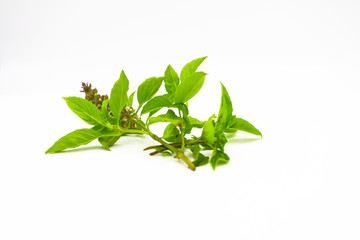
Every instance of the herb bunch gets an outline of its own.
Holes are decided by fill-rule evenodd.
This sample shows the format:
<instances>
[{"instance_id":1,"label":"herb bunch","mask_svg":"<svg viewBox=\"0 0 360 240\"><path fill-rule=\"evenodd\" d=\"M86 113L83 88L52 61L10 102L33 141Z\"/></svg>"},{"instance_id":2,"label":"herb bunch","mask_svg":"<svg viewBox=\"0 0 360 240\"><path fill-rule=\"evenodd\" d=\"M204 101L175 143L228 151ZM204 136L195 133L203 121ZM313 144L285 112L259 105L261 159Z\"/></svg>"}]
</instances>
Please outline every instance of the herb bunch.
<instances>
[{"instance_id":1,"label":"herb bunch","mask_svg":"<svg viewBox=\"0 0 360 240\"><path fill-rule=\"evenodd\" d=\"M228 141L226 133L244 131L262 137L261 132L247 121L234 115L232 103L225 86L221 83L221 105L217 116L214 114L205 121L201 121L189 115L188 101L198 93L204 84L206 73L197 70L206 57L193 60L182 68L179 76L170 64L162 77L151 77L142 82L136 91L128 95L129 81L123 70L111 91L110 98L106 95L99 95L97 89L92 89L90 85L82 83L82 92L85 92L85 99L77 97L67 97L63 98L72 111L87 123L94 127L76 130L62 137L49 148L45 153L54 153L87 144L96 139L100 142L103 147L108 150L119 138L132 134L144 134L149 136L160 144L143 149L152 151L150 155L160 154L173 156L184 161L191 170L210 163L214 170L219 165L228 163L230 159L225 152L225 145ZM159 137L149 129L150 125L161 122L168 123L164 130L163 136ZM155 96L163 83L165 84L166 94ZM201 129L201 135L197 136L190 134L195 127ZM189 159L185 154L186 149L192 152L193 160ZM135 92L137 96L138 106L136 110L133 106ZM166 114L156 114L163 108L167 109ZM148 114L146 121L142 121L140 116L144 115ZM203 153L208 150L212 151L211 155Z\"/></svg>"}]
</instances>

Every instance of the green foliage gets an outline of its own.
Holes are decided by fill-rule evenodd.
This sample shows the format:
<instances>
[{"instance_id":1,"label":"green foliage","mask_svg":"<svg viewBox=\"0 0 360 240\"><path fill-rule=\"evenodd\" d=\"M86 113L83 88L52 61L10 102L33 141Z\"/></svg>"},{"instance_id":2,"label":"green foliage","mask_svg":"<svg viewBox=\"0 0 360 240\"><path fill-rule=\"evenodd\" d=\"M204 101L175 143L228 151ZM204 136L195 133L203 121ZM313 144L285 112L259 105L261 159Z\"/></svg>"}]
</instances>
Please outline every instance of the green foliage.
<instances>
[{"instance_id":1,"label":"green foliage","mask_svg":"<svg viewBox=\"0 0 360 240\"><path fill-rule=\"evenodd\" d=\"M238 131L242 131L250 133L259 136L263 137L262 136L261 132L250 123L247 121L241 118L236 118L235 114L231 119L230 122L225 131L226 132L230 133Z\"/></svg>"},{"instance_id":2,"label":"green foliage","mask_svg":"<svg viewBox=\"0 0 360 240\"><path fill-rule=\"evenodd\" d=\"M91 125L95 125L103 123L102 122L102 121L99 110L98 109L95 105L84 99L77 97L64 97L63 99L65 100L69 108L78 116L87 123Z\"/></svg>"},{"instance_id":3,"label":"green foliage","mask_svg":"<svg viewBox=\"0 0 360 240\"><path fill-rule=\"evenodd\" d=\"M239 131L243 131L262 137L261 132L247 121L233 115L233 105L225 87L221 82L221 99L218 117L214 115L210 116L207 121L202 121L189 115L188 101L198 93L204 84L206 73L196 71L206 57L193 60L185 65L182 69L179 77L175 70L168 64L163 77L151 77L142 82L137 90L128 95L129 81L123 70L111 90L110 99L105 95L100 95L96 88L91 88L91 84L82 84L82 90L85 94L85 99L77 97L68 97L64 98L70 109L84 121L94 127L76 130L62 137L49 148L45 153L54 153L87 144L96 139L108 151L120 138L132 134L145 134L161 144L148 147L143 150L152 150L151 155L160 154L164 156L173 156L183 160L191 170L209 163L214 170L220 165L227 164L231 158L225 152L229 135L225 134ZM160 122L168 123L164 130L161 138L149 130L149 125ZM163 82L167 93L162 95L155 96ZM137 93L138 109L133 109L133 104L135 92ZM193 127L201 130L201 136L193 136ZM142 115L149 114L144 123L138 114L139 110ZM191 151L193 160L189 159L186 155L186 151ZM168 110L163 114L155 114L161 110Z\"/></svg>"},{"instance_id":4,"label":"green foliage","mask_svg":"<svg viewBox=\"0 0 360 240\"><path fill-rule=\"evenodd\" d=\"M159 89L162 83L163 79L163 77L158 77L160 78L154 77L146 79L143 83L142 82L138 88L137 92L137 96L138 102L140 106L144 104L144 103L152 98L156 93Z\"/></svg>"},{"instance_id":5,"label":"green foliage","mask_svg":"<svg viewBox=\"0 0 360 240\"><path fill-rule=\"evenodd\" d=\"M166 90L169 94L173 94L174 93L176 89L179 84L179 77L177 73L175 71L170 64L169 64L166 70L165 71L164 78L165 88Z\"/></svg>"},{"instance_id":6,"label":"green foliage","mask_svg":"<svg viewBox=\"0 0 360 240\"><path fill-rule=\"evenodd\" d=\"M202 87L205 79L206 73L202 72L194 72L189 76L182 80L180 84L177 88L174 95L174 99L176 103L184 103L188 101L197 94Z\"/></svg>"},{"instance_id":7,"label":"green foliage","mask_svg":"<svg viewBox=\"0 0 360 240\"><path fill-rule=\"evenodd\" d=\"M157 96L153 98L146 103L142 109L141 114L142 115L151 112L157 111L163 108L163 107L167 107L171 106L172 103L168 97L168 95L160 95L162 96Z\"/></svg>"},{"instance_id":8,"label":"green foliage","mask_svg":"<svg viewBox=\"0 0 360 240\"><path fill-rule=\"evenodd\" d=\"M64 136L54 143L46 152L47 153L53 153L62 151L69 148L73 148L77 147L81 145L85 145L96 139L111 134L104 134L99 131L97 131L93 129L78 129Z\"/></svg>"},{"instance_id":9,"label":"green foliage","mask_svg":"<svg viewBox=\"0 0 360 240\"><path fill-rule=\"evenodd\" d=\"M185 123L184 119L176 115L173 110L168 110L166 114L162 114L155 117L149 117L148 119L148 123L149 125L160 122L168 122L177 125L184 125Z\"/></svg>"},{"instance_id":10,"label":"green foliage","mask_svg":"<svg viewBox=\"0 0 360 240\"><path fill-rule=\"evenodd\" d=\"M124 107L125 107L127 102L128 102L127 92L129 88L129 81L125 74L123 70L122 70L119 78L115 83L111 91L109 104L110 102L110 108L113 115L117 121L119 121L121 116L121 112Z\"/></svg>"},{"instance_id":11,"label":"green foliage","mask_svg":"<svg viewBox=\"0 0 360 240\"><path fill-rule=\"evenodd\" d=\"M216 120L215 132L218 134L222 133L227 127L231 119L232 115L233 108L232 107L232 103L228 93L226 89L222 83L221 84L222 90L221 103L217 121Z\"/></svg>"}]
</instances>

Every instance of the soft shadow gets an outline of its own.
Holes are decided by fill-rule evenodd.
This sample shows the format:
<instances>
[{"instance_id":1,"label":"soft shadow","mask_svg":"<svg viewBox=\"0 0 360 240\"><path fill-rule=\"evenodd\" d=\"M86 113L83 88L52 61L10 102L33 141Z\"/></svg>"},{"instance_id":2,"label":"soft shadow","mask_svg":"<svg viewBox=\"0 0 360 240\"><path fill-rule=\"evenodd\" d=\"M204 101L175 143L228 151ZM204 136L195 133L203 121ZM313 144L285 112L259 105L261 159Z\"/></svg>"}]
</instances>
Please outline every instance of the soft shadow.
<instances>
[{"instance_id":1,"label":"soft shadow","mask_svg":"<svg viewBox=\"0 0 360 240\"><path fill-rule=\"evenodd\" d=\"M249 143L254 142L262 139L260 138L231 138L233 139L229 139L228 142L231 143Z\"/></svg>"},{"instance_id":2,"label":"soft shadow","mask_svg":"<svg viewBox=\"0 0 360 240\"><path fill-rule=\"evenodd\" d=\"M66 153L77 152L84 151L99 150L107 150L104 147L100 146L86 146L88 147L83 147L72 149L67 150L65 151L57 152L56 154L62 153Z\"/></svg>"}]
</instances>

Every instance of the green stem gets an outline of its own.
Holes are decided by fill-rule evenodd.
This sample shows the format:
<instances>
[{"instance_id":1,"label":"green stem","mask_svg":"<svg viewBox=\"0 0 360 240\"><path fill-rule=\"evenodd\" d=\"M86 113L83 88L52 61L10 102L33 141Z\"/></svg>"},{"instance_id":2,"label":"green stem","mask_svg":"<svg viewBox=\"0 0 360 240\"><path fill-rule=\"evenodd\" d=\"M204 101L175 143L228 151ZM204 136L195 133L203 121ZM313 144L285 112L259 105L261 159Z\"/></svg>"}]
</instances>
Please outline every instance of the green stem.
<instances>
[{"instance_id":1,"label":"green stem","mask_svg":"<svg viewBox=\"0 0 360 240\"><path fill-rule=\"evenodd\" d=\"M204 143L207 144L207 141L203 140L195 140L197 141L189 142L185 142L185 146L192 145L200 143ZM143 151L153 149L160 147L165 147L162 145L153 145L155 146L150 146L142 150L145 150ZM174 146L175 147L181 147L182 143L180 142L178 143L171 143L170 145Z\"/></svg>"},{"instance_id":2,"label":"green stem","mask_svg":"<svg viewBox=\"0 0 360 240\"><path fill-rule=\"evenodd\" d=\"M148 128L141 123L135 119L131 119L131 121L132 121L140 127L147 133L144 133L148 135L152 138L160 143L167 148L172 151L176 154L175 157L181 159L188 165L191 170L195 171L196 169L195 165L191 162L191 160L184 155L183 151L179 151L178 149L171 145L167 143L159 137L151 132Z\"/></svg>"}]
</instances>

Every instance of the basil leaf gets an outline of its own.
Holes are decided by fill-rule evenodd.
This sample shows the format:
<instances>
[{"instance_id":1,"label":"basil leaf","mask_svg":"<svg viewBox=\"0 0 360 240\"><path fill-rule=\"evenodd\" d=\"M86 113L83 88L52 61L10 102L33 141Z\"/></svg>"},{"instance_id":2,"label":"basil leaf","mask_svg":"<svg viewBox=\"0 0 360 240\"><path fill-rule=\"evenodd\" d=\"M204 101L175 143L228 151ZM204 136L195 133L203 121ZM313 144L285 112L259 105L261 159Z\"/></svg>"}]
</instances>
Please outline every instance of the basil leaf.
<instances>
[{"instance_id":1,"label":"basil leaf","mask_svg":"<svg viewBox=\"0 0 360 240\"><path fill-rule=\"evenodd\" d=\"M220 149L221 151L225 151L224 150L225 145L228 141L224 133L219 133L221 134L216 134L216 147Z\"/></svg>"},{"instance_id":2,"label":"basil leaf","mask_svg":"<svg viewBox=\"0 0 360 240\"><path fill-rule=\"evenodd\" d=\"M175 103L177 104L173 104L173 105L169 107L180 109L179 110L183 113L184 117L187 117L189 113L188 106L187 108L186 104L182 103Z\"/></svg>"},{"instance_id":3,"label":"basil leaf","mask_svg":"<svg viewBox=\"0 0 360 240\"><path fill-rule=\"evenodd\" d=\"M128 98L128 104L127 105L131 107L133 104L133 98L136 91L134 91Z\"/></svg>"},{"instance_id":4,"label":"basil leaf","mask_svg":"<svg viewBox=\"0 0 360 240\"><path fill-rule=\"evenodd\" d=\"M169 122L177 125L179 124L184 125L184 120L176 115L172 110L168 110L166 114L159 115L155 117L152 117L148 118L148 125L150 125L159 122Z\"/></svg>"},{"instance_id":5,"label":"basil leaf","mask_svg":"<svg viewBox=\"0 0 360 240\"><path fill-rule=\"evenodd\" d=\"M214 121L212 117L210 117L204 124L202 133L200 139L207 141L210 145L213 145L215 141L215 125Z\"/></svg>"},{"instance_id":6,"label":"basil leaf","mask_svg":"<svg viewBox=\"0 0 360 240\"><path fill-rule=\"evenodd\" d=\"M157 96L148 101L144 106L141 112L141 115L151 112L160 110L161 108L170 106L172 104L168 97L168 95L160 95L162 96Z\"/></svg>"},{"instance_id":7,"label":"basil leaf","mask_svg":"<svg viewBox=\"0 0 360 240\"><path fill-rule=\"evenodd\" d=\"M213 154L210 160L210 163L214 171L218 165L223 165L228 163L230 159L228 155L222 151L218 150L214 150L213 153Z\"/></svg>"},{"instance_id":8,"label":"basil leaf","mask_svg":"<svg viewBox=\"0 0 360 240\"><path fill-rule=\"evenodd\" d=\"M141 106L147 101L151 99L156 93L159 89L162 83L163 79L163 77L158 77L160 78L154 77L147 79L142 83L140 85L138 88L137 93L137 97L139 105Z\"/></svg>"},{"instance_id":9,"label":"basil leaf","mask_svg":"<svg viewBox=\"0 0 360 240\"><path fill-rule=\"evenodd\" d=\"M111 91L109 103L110 103L110 107L111 111L117 122L118 122L121 116L121 112L128 102L127 92L129 88L129 81L125 74L123 70L122 70L119 78L115 83Z\"/></svg>"},{"instance_id":10,"label":"basil leaf","mask_svg":"<svg viewBox=\"0 0 360 240\"><path fill-rule=\"evenodd\" d=\"M175 124L171 123L165 128L162 138L169 142L180 142L181 140L181 135L179 130Z\"/></svg>"},{"instance_id":11,"label":"basil leaf","mask_svg":"<svg viewBox=\"0 0 360 240\"><path fill-rule=\"evenodd\" d=\"M174 93L176 89L179 84L179 77L177 73L175 71L170 64L169 64L166 70L165 71L164 78L165 88L166 90L169 94L173 94Z\"/></svg>"},{"instance_id":12,"label":"basil leaf","mask_svg":"<svg viewBox=\"0 0 360 240\"><path fill-rule=\"evenodd\" d=\"M177 103L184 103L188 101L198 93L202 87L205 79L206 73L202 72L194 72L189 76L181 81L180 85L177 88L174 95L174 101Z\"/></svg>"},{"instance_id":13,"label":"basil leaf","mask_svg":"<svg viewBox=\"0 0 360 240\"><path fill-rule=\"evenodd\" d=\"M108 109L109 101L108 99L107 99L103 101L101 111L100 113L102 121L107 122L105 121L109 121L110 116L109 115Z\"/></svg>"},{"instance_id":14,"label":"basil leaf","mask_svg":"<svg viewBox=\"0 0 360 240\"><path fill-rule=\"evenodd\" d=\"M206 55L205 57L199 58L192 61L186 64L181 71L180 76L181 81L183 81L195 72L200 65L207 57Z\"/></svg>"},{"instance_id":15,"label":"basil leaf","mask_svg":"<svg viewBox=\"0 0 360 240\"><path fill-rule=\"evenodd\" d=\"M106 136L104 137L100 137L98 140L101 144L106 150L110 151L110 147L116 143L116 141L121 137L119 136Z\"/></svg>"},{"instance_id":16,"label":"basil leaf","mask_svg":"<svg viewBox=\"0 0 360 240\"><path fill-rule=\"evenodd\" d=\"M216 120L215 132L218 134L223 133L224 131L227 127L232 117L232 113L233 109L231 100L227 91L224 85L221 82L222 90L221 103L217 121Z\"/></svg>"},{"instance_id":17,"label":"basil leaf","mask_svg":"<svg viewBox=\"0 0 360 240\"><path fill-rule=\"evenodd\" d=\"M201 121L197 119L190 116L188 116L189 119L192 126L196 128L202 128L204 125L205 121Z\"/></svg>"},{"instance_id":18,"label":"basil leaf","mask_svg":"<svg viewBox=\"0 0 360 240\"><path fill-rule=\"evenodd\" d=\"M193 164L197 167L205 165L209 163L209 157L202 155L204 154L199 153L197 159L193 161Z\"/></svg>"},{"instance_id":19,"label":"basil leaf","mask_svg":"<svg viewBox=\"0 0 360 240\"><path fill-rule=\"evenodd\" d=\"M236 116L232 116L231 120L228 126L225 131L226 132L231 132L242 131L250 133L259 136L263 137L262 136L261 132L250 123L247 121L241 118L236 118Z\"/></svg>"},{"instance_id":20,"label":"basil leaf","mask_svg":"<svg viewBox=\"0 0 360 240\"><path fill-rule=\"evenodd\" d=\"M72 132L64 136L55 142L45 153L53 153L61 151L69 148L73 148L90 143L92 141L98 138L103 134L93 129L88 129L84 128L86 129L79 129Z\"/></svg>"},{"instance_id":21,"label":"basil leaf","mask_svg":"<svg viewBox=\"0 0 360 240\"><path fill-rule=\"evenodd\" d=\"M93 104L90 102L82 98L76 97L63 97L63 98L66 102L69 108L78 116L87 123L91 125L93 125L102 124L102 120L101 118L99 109Z\"/></svg>"}]
</instances>

